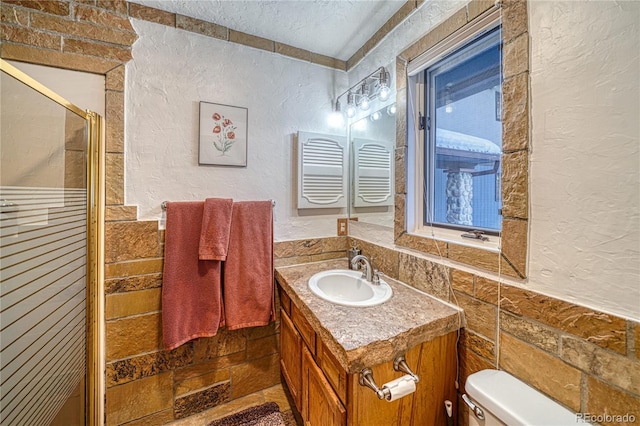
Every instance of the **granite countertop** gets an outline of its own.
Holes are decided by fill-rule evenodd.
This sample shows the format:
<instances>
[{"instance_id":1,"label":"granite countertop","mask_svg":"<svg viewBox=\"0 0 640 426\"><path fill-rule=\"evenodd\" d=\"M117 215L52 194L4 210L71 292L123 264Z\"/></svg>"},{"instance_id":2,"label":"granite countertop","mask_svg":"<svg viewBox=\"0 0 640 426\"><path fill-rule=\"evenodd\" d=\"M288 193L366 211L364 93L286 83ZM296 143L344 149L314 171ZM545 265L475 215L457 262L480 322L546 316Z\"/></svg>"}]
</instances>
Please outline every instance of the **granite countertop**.
<instances>
[{"instance_id":1,"label":"granite countertop","mask_svg":"<svg viewBox=\"0 0 640 426\"><path fill-rule=\"evenodd\" d=\"M390 300L380 305L369 307L350 307L338 305L324 300L312 293L308 286L308 279L317 272L333 269L347 269L348 260L346 258L289 266L277 267L275 271L276 279L322 340L347 372L351 374L359 372L364 368L390 361L417 345L456 330L464 325L464 316L462 310L381 274L381 278L393 288L393 294Z\"/></svg>"}]
</instances>

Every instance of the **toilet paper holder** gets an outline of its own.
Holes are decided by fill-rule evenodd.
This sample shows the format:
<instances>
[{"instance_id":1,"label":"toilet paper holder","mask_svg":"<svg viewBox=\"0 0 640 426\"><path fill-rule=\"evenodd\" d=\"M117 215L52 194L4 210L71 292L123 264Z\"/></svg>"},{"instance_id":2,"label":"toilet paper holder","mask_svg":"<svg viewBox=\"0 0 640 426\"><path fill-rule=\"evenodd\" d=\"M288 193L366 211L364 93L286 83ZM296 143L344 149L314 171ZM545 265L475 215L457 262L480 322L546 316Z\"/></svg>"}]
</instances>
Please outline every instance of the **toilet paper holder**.
<instances>
[{"instance_id":1,"label":"toilet paper holder","mask_svg":"<svg viewBox=\"0 0 640 426\"><path fill-rule=\"evenodd\" d=\"M385 387L379 388L376 383L371 368L364 368L359 375L359 385L367 387L374 391L379 399L389 399L390 395L390 389ZM394 370L397 371L402 372L410 376L415 383L419 383L419 378L408 366L404 357L405 356L399 356L394 359L393 366Z\"/></svg>"},{"instance_id":2,"label":"toilet paper holder","mask_svg":"<svg viewBox=\"0 0 640 426\"><path fill-rule=\"evenodd\" d=\"M394 370L397 371L403 372L409 375L417 384L419 381L419 377L411 370L407 364L405 359L404 356L399 356L395 358L393 365Z\"/></svg>"}]
</instances>

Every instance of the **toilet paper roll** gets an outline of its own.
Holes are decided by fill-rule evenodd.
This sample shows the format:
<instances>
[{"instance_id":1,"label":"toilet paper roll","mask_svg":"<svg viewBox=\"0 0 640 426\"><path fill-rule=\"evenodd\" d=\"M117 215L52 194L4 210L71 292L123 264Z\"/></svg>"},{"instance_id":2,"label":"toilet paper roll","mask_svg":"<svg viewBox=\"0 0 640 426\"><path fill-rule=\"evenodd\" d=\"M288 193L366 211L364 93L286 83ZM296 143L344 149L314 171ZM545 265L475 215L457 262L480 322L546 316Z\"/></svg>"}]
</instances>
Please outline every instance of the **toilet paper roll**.
<instances>
[{"instance_id":1,"label":"toilet paper roll","mask_svg":"<svg viewBox=\"0 0 640 426\"><path fill-rule=\"evenodd\" d=\"M415 392L416 388L416 384L413 378L409 375L405 375L390 382L385 383L382 387L383 391L387 388L389 393L385 392L387 401L393 401Z\"/></svg>"}]
</instances>

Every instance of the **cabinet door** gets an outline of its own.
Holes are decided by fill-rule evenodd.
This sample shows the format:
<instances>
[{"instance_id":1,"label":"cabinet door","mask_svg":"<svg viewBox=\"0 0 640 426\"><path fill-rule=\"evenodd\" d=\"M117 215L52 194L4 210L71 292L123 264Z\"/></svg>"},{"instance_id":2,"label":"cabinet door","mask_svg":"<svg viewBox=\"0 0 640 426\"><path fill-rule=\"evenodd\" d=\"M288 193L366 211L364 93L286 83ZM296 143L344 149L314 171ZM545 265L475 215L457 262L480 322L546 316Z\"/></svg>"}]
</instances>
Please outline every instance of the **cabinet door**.
<instances>
[{"instance_id":1,"label":"cabinet door","mask_svg":"<svg viewBox=\"0 0 640 426\"><path fill-rule=\"evenodd\" d=\"M311 353L314 355L316 354L316 334L314 330L311 326L306 318L300 311L295 304L291 303L291 314L290 318L292 321L296 329L300 334L303 340L306 344Z\"/></svg>"},{"instance_id":2,"label":"cabinet door","mask_svg":"<svg viewBox=\"0 0 640 426\"><path fill-rule=\"evenodd\" d=\"M289 389L297 409L301 412L301 395L302 377L301 370L302 340L300 335L295 328L292 322L284 311L281 311L281 328L280 333L281 345L280 349L281 359L281 370Z\"/></svg>"},{"instance_id":3,"label":"cabinet door","mask_svg":"<svg viewBox=\"0 0 640 426\"><path fill-rule=\"evenodd\" d=\"M304 346L302 358L302 371L303 375L302 388L303 392L302 397L302 415L306 425L311 426L346 426L346 410L336 395L320 369L316 364L310 352Z\"/></svg>"},{"instance_id":4,"label":"cabinet door","mask_svg":"<svg viewBox=\"0 0 640 426\"><path fill-rule=\"evenodd\" d=\"M347 403L346 397L347 393L347 376L346 372L335 357L325 345L319 337L316 339L317 347L317 351L316 358L318 366L320 367L329 383L331 384L333 389L343 404Z\"/></svg>"}]
</instances>

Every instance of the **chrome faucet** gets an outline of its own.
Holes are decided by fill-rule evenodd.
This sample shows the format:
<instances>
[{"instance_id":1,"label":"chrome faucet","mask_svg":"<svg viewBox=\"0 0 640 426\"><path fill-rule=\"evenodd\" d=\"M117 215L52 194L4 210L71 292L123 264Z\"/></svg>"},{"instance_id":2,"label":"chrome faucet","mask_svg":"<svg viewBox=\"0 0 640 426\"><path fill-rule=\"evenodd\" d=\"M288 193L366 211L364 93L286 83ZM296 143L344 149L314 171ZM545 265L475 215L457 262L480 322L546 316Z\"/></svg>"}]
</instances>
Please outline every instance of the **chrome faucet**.
<instances>
[{"instance_id":1,"label":"chrome faucet","mask_svg":"<svg viewBox=\"0 0 640 426\"><path fill-rule=\"evenodd\" d=\"M380 281L378 271L373 269L372 261L364 255L355 255L351 261L351 265L354 270L358 270L360 266L363 269L362 278L365 278L369 282L375 285L379 285Z\"/></svg>"}]
</instances>

